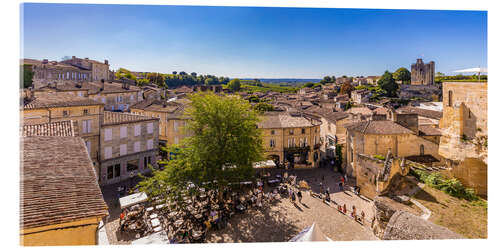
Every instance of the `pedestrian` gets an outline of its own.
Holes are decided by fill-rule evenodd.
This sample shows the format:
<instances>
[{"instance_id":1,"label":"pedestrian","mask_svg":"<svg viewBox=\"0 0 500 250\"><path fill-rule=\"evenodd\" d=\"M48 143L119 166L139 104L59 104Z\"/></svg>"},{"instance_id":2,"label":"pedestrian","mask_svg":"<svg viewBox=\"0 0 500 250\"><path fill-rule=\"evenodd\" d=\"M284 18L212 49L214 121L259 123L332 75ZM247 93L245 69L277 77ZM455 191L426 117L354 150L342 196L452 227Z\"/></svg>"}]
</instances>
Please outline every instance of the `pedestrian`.
<instances>
[{"instance_id":1,"label":"pedestrian","mask_svg":"<svg viewBox=\"0 0 500 250\"><path fill-rule=\"evenodd\" d=\"M295 204L296 197L295 192L292 192L292 202Z\"/></svg>"},{"instance_id":2,"label":"pedestrian","mask_svg":"<svg viewBox=\"0 0 500 250\"><path fill-rule=\"evenodd\" d=\"M292 198L292 193L293 193L292 189L288 187L288 192L290 201Z\"/></svg>"},{"instance_id":3,"label":"pedestrian","mask_svg":"<svg viewBox=\"0 0 500 250\"><path fill-rule=\"evenodd\" d=\"M356 211L356 207L353 205L352 207L353 211L351 215L355 220L357 220Z\"/></svg>"},{"instance_id":4,"label":"pedestrian","mask_svg":"<svg viewBox=\"0 0 500 250\"><path fill-rule=\"evenodd\" d=\"M302 198L302 192L299 190L297 193L297 195L299 203L303 203L301 202Z\"/></svg>"},{"instance_id":5,"label":"pedestrian","mask_svg":"<svg viewBox=\"0 0 500 250\"><path fill-rule=\"evenodd\" d=\"M343 211L345 215L347 213L346 204L343 205Z\"/></svg>"},{"instance_id":6,"label":"pedestrian","mask_svg":"<svg viewBox=\"0 0 500 250\"><path fill-rule=\"evenodd\" d=\"M362 224L364 224L365 214L363 210L361 213L361 216Z\"/></svg>"}]
</instances>

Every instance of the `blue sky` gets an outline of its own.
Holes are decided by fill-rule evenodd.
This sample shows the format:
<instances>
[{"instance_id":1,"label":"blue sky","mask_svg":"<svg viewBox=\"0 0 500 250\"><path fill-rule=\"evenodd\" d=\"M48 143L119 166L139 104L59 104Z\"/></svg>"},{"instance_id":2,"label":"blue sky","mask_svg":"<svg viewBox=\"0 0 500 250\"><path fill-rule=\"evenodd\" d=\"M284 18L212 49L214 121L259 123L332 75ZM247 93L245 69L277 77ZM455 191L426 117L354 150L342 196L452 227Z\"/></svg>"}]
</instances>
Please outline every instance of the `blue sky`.
<instances>
[{"instance_id":1,"label":"blue sky","mask_svg":"<svg viewBox=\"0 0 500 250\"><path fill-rule=\"evenodd\" d=\"M21 56L25 58L59 60L64 56L87 57L101 61L108 59L113 69L121 67L136 71L148 71L168 73L175 71L182 71L231 77L290 78L321 78L326 75L365 75L380 75L386 70L393 71L400 67L408 67L419 58L436 61L436 70L451 75L453 70L475 67L487 67L487 12L481 11L379 10L348 9L294 8L162 6L129 5L26 4L21 7L22 48Z\"/></svg>"}]
</instances>

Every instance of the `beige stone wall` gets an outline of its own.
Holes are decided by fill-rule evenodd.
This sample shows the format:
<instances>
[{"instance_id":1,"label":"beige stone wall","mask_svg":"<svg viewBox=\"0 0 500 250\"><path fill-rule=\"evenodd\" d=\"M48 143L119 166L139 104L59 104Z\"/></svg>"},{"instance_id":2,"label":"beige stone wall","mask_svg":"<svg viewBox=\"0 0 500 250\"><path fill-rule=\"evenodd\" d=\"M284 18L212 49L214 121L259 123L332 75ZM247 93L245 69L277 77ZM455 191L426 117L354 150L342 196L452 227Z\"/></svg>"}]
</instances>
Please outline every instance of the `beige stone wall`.
<instances>
[{"instance_id":1,"label":"beige stone wall","mask_svg":"<svg viewBox=\"0 0 500 250\"><path fill-rule=\"evenodd\" d=\"M151 164L155 167L156 157L159 145L158 131L159 133L158 121L154 120L147 121L132 122L114 125L106 125L102 127L100 139L100 151L101 161L99 174L100 176L100 184L105 185L115 183L130 178L130 172L127 171L127 161L138 160L138 164L139 169L133 172L134 175L140 172L142 173L148 171L147 167L144 163L144 157L151 156ZM107 173L108 166L112 166L116 164L120 164L120 176L118 177L108 178ZM106 129L111 129L112 133L112 138L106 142L105 138ZM121 127L127 127L127 136L121 139L120 131ZM141 125L141 133L139 136L135 136L135 125ZM126 145L126 154L122 155L120 153L120 145ZM110 158L106 158L105 151L110 146L112 154ZM147 149L147 140L153 140L153 149ZM147 133L147 127L151 122L153 125L153 133ZM140 147L138 152L135 152L134 146L135 142L139 142Z\"/></svg>"},{"instance_id":2,"label":"beige stone wall","mask_svg":"<svg viewBox=\"0 0 500 250\"><path fill-rule=\"evenodd\" d=\"M97 236L98 222L101 218L90 218L69 223L48 226L26 230L21 230L20 240L20 244L24 246L60 246L83 245L97 245Z\"/></svg>"},{"instance_id":3,"label":"beige stone wall","mask_svg":"<svg viewBox=\"0 0 500 250\"><path fill-rule=\"evenodd\" d=\"M284 152L288 145L288 140L291 139L291 140L295 139L295 146L299 146L301 139L304 143L307 137L307 143L310 147L310 150L308 154L308 161L312 163L311 167L316 167L319 165L321 142L320 125L316 125L316 126L300 128L278 128L270 129L272 128L261 129L263 137L263 145L265 152L266 157L269 157L271 155L278 155L280 158L280 162L284 162ZM270 139L274 139L277 145L273 148L270 147ZM314 161L314 156L315 152L318 156L317 161ZM315 148L314 141L316 137L317 148ZM273 136L272 134L273 129L275 134ZM293 135L290 134L290 131L293 131ZM304 133L302 133L302 129L304 129Z\"/></svg>"},{"instance_id":4,"label":"beige stone wall","mask_svg":"<svg viewBox=\"0 0 500 250\"><path fill-rule=\"evenodd\" d=\"M468 187L472 187L479 193L484 195L487 191L487 148L478 145L476 139L488 135L487 114L488 110L487 99L487 82L445 82L443 85L443 117L440 122L440 126L442 133L440 140L439 154L447 159L448 165L453 169L451 173Z\"/></svg>"},{"instance_id":5,"label":"beige stone wall","mask_svg":"<svg viewBox=\"0 0 500 250\"><path fill-rule=\"evenodd\" d=\"M106 82L109 78L109 65L98 63L92 63L92 74L94 81L99 81L102 79L106 80Z\"/></svg>"},{"instance_id":6,"label":"beige stone wall","mask_svg":"<svg viewBox=\"0 0 500 250\"><path fill-rule=\"evenodd\" d=\"M78 128L77 132L79 136L83 138L86 143L90 141L90 153L91 159L96 163L98 160L100 125L102 122L103 107L100 105L93 105L89 106L56 107L44 109L22 110L22 116L28 118L27 124L38 124L52 122L71 120L76 121ZM84 121L90 121L90 133L86 133L83 129L84 125L83 124ZM66 110L67 115L63 115Z\"/></svg>"},{"instance_id":7,"label":"beige stone wall","mask_svg":"<svg viewBox=\"0 0 500 250\"><path fill-rule=\"evenodd\" d=\"M138 102L139 98L138 91L126 91L128 92L112 93L103 93L93 94L89 95L89 98L102 103L104 104L105 111L106 110L117 110L119 107L119 105L122 105L125 110L129 109L130 106ZM123 99L120 101L116 98L120 97ZM104 102L103 102L103 98L104 98Z\"/></svg>"}]
</instances>

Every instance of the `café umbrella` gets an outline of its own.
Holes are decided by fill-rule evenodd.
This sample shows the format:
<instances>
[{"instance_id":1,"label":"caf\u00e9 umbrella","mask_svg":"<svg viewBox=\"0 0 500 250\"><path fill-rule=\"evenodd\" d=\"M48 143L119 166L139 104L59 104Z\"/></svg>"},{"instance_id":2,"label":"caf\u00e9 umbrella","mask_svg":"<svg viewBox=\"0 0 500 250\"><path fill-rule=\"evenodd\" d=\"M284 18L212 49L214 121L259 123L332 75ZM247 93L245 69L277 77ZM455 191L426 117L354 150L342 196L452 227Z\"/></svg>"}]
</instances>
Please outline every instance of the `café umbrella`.
<instances>
[{"instance_id":1,"label":"caf\u00e9 umbrella","mask_svg":"<svg viewBox=\"0 0 500 250\"><path fill-rule=\"evenodd\" d=\"M333 241L327 237L321 232L320 228L315 225L315 223L314 223L309 227L308 227L303 230L289 241L290 242L303 242L322 241Z\"/></svg>"}]
</instances>

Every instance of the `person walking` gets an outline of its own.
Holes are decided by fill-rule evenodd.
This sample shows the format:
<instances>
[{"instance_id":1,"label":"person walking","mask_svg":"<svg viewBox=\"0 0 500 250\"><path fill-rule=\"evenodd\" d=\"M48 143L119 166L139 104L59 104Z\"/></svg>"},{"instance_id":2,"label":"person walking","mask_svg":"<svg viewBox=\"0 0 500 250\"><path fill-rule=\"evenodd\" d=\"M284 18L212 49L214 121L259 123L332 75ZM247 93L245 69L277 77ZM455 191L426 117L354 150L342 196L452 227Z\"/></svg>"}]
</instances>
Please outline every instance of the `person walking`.
<instances>
[{"instance_id":1,"label":"person walking","mask_svg":"<svg viewBox=\"0 0 500 250\"><path fill-rule=\"evenodd\" d=\"M296 197L295 192L292 192L292 198L291 196L292 202L293 203L295 204Z\"/></svg>"},{"instance_id":2,"label":"person walking","mask_svg":"<svg viewBox=\"0 0 500 250\"><path fill-rule=\"evenodd\" d=\"M362 224L364 224L365 214L363 210L361 213L361 218Z\"/></svg>"},{"instance_id":3,"label":"person walking","mask_svg":"<svg viewBox=\"0 0 500 250\"><path fill-rule=\"evenodd\" d=\"M299 203L303 203L301 202L302 198L302 192L299 190L297 193L297 195Z\"/></svg>"}]
</instances>

